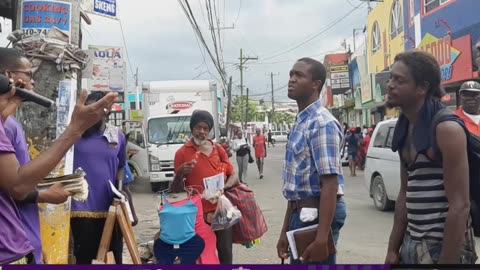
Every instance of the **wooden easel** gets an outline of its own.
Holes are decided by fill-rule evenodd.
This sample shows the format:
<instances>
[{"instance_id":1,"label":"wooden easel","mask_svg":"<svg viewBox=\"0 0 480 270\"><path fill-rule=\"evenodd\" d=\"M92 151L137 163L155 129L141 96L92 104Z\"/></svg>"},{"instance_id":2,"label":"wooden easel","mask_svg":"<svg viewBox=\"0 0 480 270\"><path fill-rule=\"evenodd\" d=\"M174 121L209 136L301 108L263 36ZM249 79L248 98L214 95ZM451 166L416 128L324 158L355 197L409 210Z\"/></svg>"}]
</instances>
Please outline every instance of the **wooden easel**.
<instances>
[{"instance_id":1,"label":"wooden easel","mask_svg":"<svg viewBox=\"0 0 480 270\"><path fill-rule=\"evenodd\" d=\"M109 252L113 232L115 224L118 221L123 237L124 238L132 260L133 264L142 264L141 260L133 230L131 223L128 217L128 212L125 203L118 200L115 200L112 206L110 206L106 221L104 227L100 244L97 254L97 259L92 261L92 264L115 264L115 260L113 256L113 253Z\"/></svg>"}]
</instances>

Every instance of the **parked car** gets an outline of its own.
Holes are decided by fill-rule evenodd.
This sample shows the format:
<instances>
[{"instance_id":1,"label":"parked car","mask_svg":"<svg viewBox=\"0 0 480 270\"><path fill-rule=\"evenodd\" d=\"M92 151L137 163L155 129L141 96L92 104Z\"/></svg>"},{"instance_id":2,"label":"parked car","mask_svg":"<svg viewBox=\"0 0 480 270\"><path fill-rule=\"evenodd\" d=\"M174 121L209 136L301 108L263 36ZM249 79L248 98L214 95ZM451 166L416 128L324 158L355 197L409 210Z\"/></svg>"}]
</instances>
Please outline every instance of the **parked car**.
<instances>
[{"instance_id":1,"label":"parked car","mask_svg":"<svg viewBox=\"0 0 480 270\"><path fill-rule=\"evenodd\" d=\"M279 142L287 142L288 140L288 131L272 131L272 139L274 143Z\"/></svg>"},{"instance_id":2,"label":"parked car","mask_svg":"<svg viewBox=\"0 0 480 270\"><path fill-rule=\"evenodd\" d=\"M391 151L392 140L397 119L391 119L380 122L373 133L366 157L366 161L364 175L365 184L371 198L376 208L381 211L388 211L393 209L400 189L400 161L398 153Z\"/></svg>"}]
</instances>

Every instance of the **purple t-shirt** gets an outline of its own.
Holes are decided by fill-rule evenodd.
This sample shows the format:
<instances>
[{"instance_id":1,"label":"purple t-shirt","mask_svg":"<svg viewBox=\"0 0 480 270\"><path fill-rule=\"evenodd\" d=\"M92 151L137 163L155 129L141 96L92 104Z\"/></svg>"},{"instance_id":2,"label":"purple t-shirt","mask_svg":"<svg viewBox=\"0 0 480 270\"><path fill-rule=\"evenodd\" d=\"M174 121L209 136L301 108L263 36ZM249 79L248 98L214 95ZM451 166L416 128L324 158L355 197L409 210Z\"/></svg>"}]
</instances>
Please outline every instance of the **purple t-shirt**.
<instances>
[{"instance_id":1,"label":"purple t-shirt","mask_svg":"<svg viewBox=\"0 0 480 270\"><path fill-rule=\"evenodd\" d=\"M89 185L89 194L86 202L72 201L72 217L105 217L107 212L113 201L114 195L110 187L109 181L116 185L117 173L119 169L124 167L126 163L126 140L124 134L118 130L118 144L111 144L104 135L93 135L90 137L81 139L75 144L74 151L74 171L78 168L82 168L86 174L86 179Z\"/></svg>"},{"instance_id":2,"label":"purple t-shirt","mask_svg":"<svg viewBox=\"0 0 480 270\"><path fill-rule=\"evenodd\" d=\"M23 228L22 222L20 220L18 211L12 198L6 191L0 189L0 265L21 259L24 256L31 252L33 248L28 240L27 236ZM0 126L0 154L13 153L15 152L13 147L6 134L2 123Z\"/></svg>"},{"instance_id":3,"label":"purple t-shirt","mask_svg":"<svg viewBox=\"0 0 480 270\"><path fill-rule=\"evenodd\" d=\"M42 264L42 248L40 228L38 204L24 203L16 203L20 214L20 218L23 224L29 240L34 249L34 255L37 264ZM20 165L22 166L31 161L30 158L24 132L22 126L14 116L9 116L4 123L5 132L15 150L15 154Z\"/></svg>"}]
</instances>

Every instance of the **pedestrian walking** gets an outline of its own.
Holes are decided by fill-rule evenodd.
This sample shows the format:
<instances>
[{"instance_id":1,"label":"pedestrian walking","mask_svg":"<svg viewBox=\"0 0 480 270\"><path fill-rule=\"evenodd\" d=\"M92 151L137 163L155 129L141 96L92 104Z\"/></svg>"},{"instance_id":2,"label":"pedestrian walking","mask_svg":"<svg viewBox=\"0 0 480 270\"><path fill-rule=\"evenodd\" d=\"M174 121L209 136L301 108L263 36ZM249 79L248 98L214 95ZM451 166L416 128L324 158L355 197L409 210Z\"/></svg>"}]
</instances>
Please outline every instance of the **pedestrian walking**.
<instances>
[{"instance_id":1,"label":"pedestrian walking","mask_svg":"<svg viewBox=\"0 0 480 270\"><path fill-rule=\"evenodd\" d=\"M196 110L191 117L190 124L190 128L192 132L192 138L175 153L175 177L170 189L174 192L178 192L184 189L184 186L195 188L201 193L205 190L203 179L224 173L225 181L225 190L238 185L238 179L235 174L234 168L229 159L227 154L222 146L215 144L212 140L208 139L208 134L214 127L213 117L208 111ZM215 231L217 239L216 246L221 264L233 264L233 242L232 227L224 230ZM216 210L216 206L203 198L202 202L204 219L208 224L212 224L214 215ZM212 246L208 239L204 239L205 243L205 248L204 252L209 252Z\"/></svg>"},{"instance_id":2,"label":"pedestrian walking","mask_svg":"<svg viewBox=\"0 0 480 270\"><path fill-rule=\"evenodd\" d=\"M239 173L238 172L240 182L246 184L247 184L247 171L248 169L250 148L247 141L243 136L242 132L240 131L238 132L237 133L237 137L233 142L234 146L234 150L236 153L236 157Z\"/></svg>"},{"instance_id":3,"label":"pedestrian walking","mask_svg":"<svg viewBox=\"0 0 480 270\"><path fill-rule=\"evenodd\" d=\"M261 179L263 178L264 160L267 155L266 148L266 140L265 135L261 134L261 130L257 128L256 131L256 136L254 136L253 141L253 146L255 150L255 154L257 167L259 172L259 178Z\"/></svg>"},{"instance_id":4,"label":"pedestrian walking","mask_svg":"<svg viewBox=\"0 0 480 270\"><path fill-rule=\"evenodd\" d=\"M268 137L268 147L270 147L270 143L274 148L275 146L275 142L273 138L273 135L271 130L269 130L267 135Z\"/></svg>"},{"instance_id":5,"label":"pedestrian walking","mask_svg":"<svg viewBox=\"0 0 480 270\"><path fill-rule=\"evenodd\" d=\"M396 203L394 221L389 241L385 264L473 264L477 259L472 229L469 220L470 201L469 184L469 167L467 153L467 137L464 123L459 117L453 114L444 122L432 127L434 116L446 107L439 102L443 94L440 68L436 59L428 53L416 51L399 54L395 57L388 86L387 100L386 104L389 108L398 107L402 110L397 122L392 142L392 151L398 151L401 163L400 174L401 181L400 190Z\"/></svg>"},{"instance_id":6,"label":"pedestrian walking","mask_svg":"<svg viewBox=\"0 0 480 270\"><path fill-rule=\"evenodd\" d=\"M16 200L20 218L22 222L29 240L34 249L33 253L36 264L43 264L45 258L43 255L40 229L39 212L38 203L42 203L59 204L65 202L71 194L67 191L65 191L62 184L57 183L51 186L48 190L40 192L34 188L30 193L25 200ZM22 104L22 100L19 97L15 96L7 107L1 112L2 120L4 123L5 132L7 136L14 148L16 157L20 165L22 166L30 162L30 157L27 144L22 125L16 118L16 113ZM35 83L31 76L32 72L32 65L28 59L17 50L9 48L0 48L0 72L16 82L23 82L22 88L33 91Z\"/></svg>"},{"instance_id":7,"label":"pedestrian walking","mask_svg":"<svg viewBox=\"0 0 480 270\"><path fill-rule=\"evenodd\" d=\"M25 199L36 187L59 163L84 131L105 116L105 110L114 104L118 95L114 93L109 93L101 100L93 104L85 106L88 91L82 91L74 110L70 124L58 140L54 142L50 148L24 166L20 166L13 147L4 131L4 123L0 120L0 169L1 173L0 178L0 218L0 259L0 265L11 264L24 264L35 263L34 248L31 244L19 217L17 208L12 198ZM0 89L0 111L4 110L10 103L14 101L15 87L5 87ZM20 87L25 85L16 84Z\"/></svg>"},{"instance_id":8,"label":"pedestrian walking","mask_svg":"<svg viewBox=\"0 0 480 270\"><path fill-rule=\"evenodd\" d=\"M107 115L82 134L82 138L75 144L74 159L74 170L81 168L86 174L85 178L89 185L89 195L87 201L83 202L77 201L72 201L71 223L74 245L74 254L77 264L91 264L92 260L96 258L108 212L114 200L114 193L110 186L110 181L118 190L123 185L126 161L126 138L120 129L106 123ZM117 222L114 228L110 248L114 255L116 264L122 264L123 238ZM106 94L102 92L93 92L87 97L86 104L91 104L103 98ZM127 197L135 220L137 220L131 198L128 192Z\"/></svg>"},{"instance_id":9,"label":"pedestrian walking","mask_svg":"<svg viewBox=\"0 0 480 270\"><path fill-rule=\"evenodd\" d=\"M456 114L464 121L469 131L475 135L480 136L480 83L473 81L469 81L462 84L459 91L461 107L456 110Z\"/></svg>"},{"instance_id":10,"label":"pedestrian walking","mask_svg":"<svg viewBox=\"0 0 480 270\"><path fill-rule=\"evenodd\" d=\"M341 125L329 111L324 107L319 99L320 93L326 78L326 70L323 64L311 58L302 58L295 63L290 72L290 77L288 85L288 97L297 102L299 112L292 128L287 146L283 176L283 195L288 201L284 220L277 246L278 257L285 259L292 255L288 253L288 243L286 232L308 226L318 224L317 235L308 246L303 254L299 254L300 260L291 259L292 264L308 263L323 264L336 264L336 255L330 255L328 247L328 237L332 232L334 242L337 243L340 231L346 219L346 208L343 196L343 181L340 149L343 139L343 133ZM313 220L307 220L304 216L309 207L317 210ZM323 258L315 261L311 258Z\"/></svg>"},{"instance_id":11,"label":"pedestrian walking","mask_svg":"<svg viewBox=\"0 0 480 270\"><path fill-rule=\"evenodd\" d=\"M360 128L351 128L350 130L350 134L347 136L346 140L348 144L348 158L349 164L350 174L351 178L356 176L356 171L358 156L358 150L360 139L359 135L360 131Z\"/></svg>"}]
</instances>

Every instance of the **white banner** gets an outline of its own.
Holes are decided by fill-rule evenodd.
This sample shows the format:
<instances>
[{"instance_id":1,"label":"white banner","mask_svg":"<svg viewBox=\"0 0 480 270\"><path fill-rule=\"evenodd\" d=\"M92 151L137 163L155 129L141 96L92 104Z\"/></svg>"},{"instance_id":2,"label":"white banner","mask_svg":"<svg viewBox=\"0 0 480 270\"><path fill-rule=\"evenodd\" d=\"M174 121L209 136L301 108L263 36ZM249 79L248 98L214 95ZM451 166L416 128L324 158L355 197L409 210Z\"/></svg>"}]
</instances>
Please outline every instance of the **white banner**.
<instances>
[{"instance_id":1,"label":"white banner","mask_svg":"<svg viewBox=\"0 0 480 270\"><path fill-rule=\"evenodd\" d=\"M97 46L89 45L89 52L90 60L87 68L85 72L85 77L89 78L88 83L88 90L93 91L103 91L124 92L126 84L126 63L124 59L123 47L105 46Z\"/></svg>"}]
</instances>

